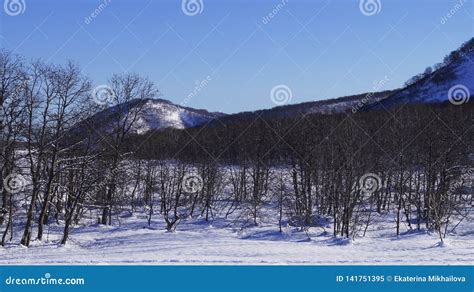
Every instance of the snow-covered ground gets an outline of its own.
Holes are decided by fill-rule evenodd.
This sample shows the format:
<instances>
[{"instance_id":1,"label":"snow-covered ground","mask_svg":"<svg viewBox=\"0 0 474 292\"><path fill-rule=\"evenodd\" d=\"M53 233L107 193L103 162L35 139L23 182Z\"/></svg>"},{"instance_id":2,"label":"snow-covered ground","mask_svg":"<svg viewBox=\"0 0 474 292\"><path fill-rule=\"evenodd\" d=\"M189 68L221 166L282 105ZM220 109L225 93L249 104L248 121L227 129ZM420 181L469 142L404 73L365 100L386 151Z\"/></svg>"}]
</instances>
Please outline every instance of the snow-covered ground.
<instances>
[{"instance_id":1,"label":"snow-covered ground","mask_svg":"<svg viewBox=\"0 0 474 292\"><path fill-rule=\"evenodd\" d=\"M332 265L347 264L369 265L373 264L444 265L474 265L474 221L472 217L465 221L447 238L445 246L439 246L439 240L436 234L430 234L424 231L406 231L399 237L395 237L395 224L392 216L376 217L377 223L371 225L364 238L357 238L353 241L332 237L331 226L329 222L320 227L311 227L308 232L300 231L295 227L285 227L281 234L275 222L261 223L259 227L236 228L234 222L221 219L206 223L203 218L183 221L179 224L176 232L165 232L162 218L155 215L149 228L145 214L123 215L115 219L115 226L91 225L92 221L83 221L84 226L78 226L71 230L70 240L66 246L58 246L62 228L58 225L49 225L43 242L34 241L29 249L19 245L21 227L15 233L15 239L4 248L0 248L0 264L156 264L160 265L179 264L249 265L317 265L328 264Z\"/></svg>"}]
</instances>

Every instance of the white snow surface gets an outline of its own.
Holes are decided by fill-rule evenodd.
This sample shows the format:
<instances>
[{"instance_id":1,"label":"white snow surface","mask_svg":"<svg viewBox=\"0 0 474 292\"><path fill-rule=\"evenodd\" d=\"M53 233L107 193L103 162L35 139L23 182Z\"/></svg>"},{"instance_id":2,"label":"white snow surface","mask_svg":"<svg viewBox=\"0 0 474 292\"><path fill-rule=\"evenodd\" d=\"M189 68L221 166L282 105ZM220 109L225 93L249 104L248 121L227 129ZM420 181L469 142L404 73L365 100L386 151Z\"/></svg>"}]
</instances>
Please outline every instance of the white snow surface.
<instances>
[{"instance_id":1,"label":"white snow surface","mask_svg":"<svg viewBox=\"0 0 474 292\"><path fill-rule=\"evenodd\" d=\"M391 96L386 100L389 104L400 105L408 103L440 103L449 101L449 90L456 86L463 86L467 88L469 96L467 98L474 95L474 50L466 53L463 57L441 69L432 73L428 78L423 79L412 85Z\"/></svg>"},{"instance_id":2,"label":"white snow surface","mask_svg":"<svg viewBox=\"0 0 474 292\"><path fill-rule=\"evenodd\" d=\"M127 103L105 109L92 117L88 124L96 125L97 129L102 129L107 132L113 131L115 127L116 119L115 115L119 115L121 124L128 124L132 123L130 133L139 134L143 134L151 130L159 130L168 128L183 129L197 126L205 124L223 114L219 113L212 113L205 110L195 109L174 104L169 101L161 99L146 99L141 104L141 101L133 100Z\"/></svg>"},{"instance_id":3,"label":"white snow surface","mask_svg":"<svg viewBox=\"0 0 474 292\"><path fill-rule=\"evenodd\" d=\"M184 108L177 105L159 100L153 100L149 99L141 110L136 121L134 123L131 131L138 134L142 134L152 130L168 128L181 129L197 126L208 122L215 117L209 113L203 113Z\"/></svg>"},{"instance_id":4,"label":"white snow surface","mask_svg":"<svg viewBox=\"0 0 474 292\"><path fill-rule=\"evenodd\" d=\"M22 228L16 228L14 241L10 242L4 248L0 247L0 264L83 265L137 265L271 265L407 265L474 265L474 218L468 218L459 225L455 232L447 237L444 244L440 244L438 236L424 231L409 231L405 225L400 236L395 236L395 224L393 216L376 216L365 237L350 240L332 236L332 226L328 220L319 227L311 227L307 232L285 225L281 234L276 222L262 220L258 226L241 229L231 220L218 219L208 223L202 218L183 220L175 232L166 232L163 219L155 214L149 228L145 213L132 214L125 212L115 217L113 226L93 225L93 216L72 229L69 242L64 247L58 244L61 237L62 225L51 225L47 227L43 242L33 241L29 249L18 244Z\"/></svg>"}]
</instances>

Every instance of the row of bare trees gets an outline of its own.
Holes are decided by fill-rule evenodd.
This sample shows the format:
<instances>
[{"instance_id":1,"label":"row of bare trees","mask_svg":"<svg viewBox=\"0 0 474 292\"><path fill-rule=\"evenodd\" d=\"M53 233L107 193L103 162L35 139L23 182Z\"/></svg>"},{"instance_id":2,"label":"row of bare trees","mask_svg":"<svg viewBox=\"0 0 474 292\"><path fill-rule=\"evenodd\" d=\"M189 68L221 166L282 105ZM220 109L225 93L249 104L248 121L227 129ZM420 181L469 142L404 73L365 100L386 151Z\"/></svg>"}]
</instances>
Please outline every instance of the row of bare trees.
<instances>
[{"instance_id":1,"label":"row of bare trees","mask_svg":"<svg viewBox=\"0 0 474 292\"><path fill-rule=\"evenodd\" d=\"M239 226L258 225L272 209L280 231L285 222L305 230L309 227L322 225L321 220L332 222L332 234L348 237L363 236L368 231L376 214L394 217L394 234L399 235L405 229L428 229L437 231L441 240L471 213L472 207L472 189L469 184L472 177L472 105L408 106L387 111L267 119L245 115L231 123L212 123L196 129L176 130L170 129L138 136L131 133L138 123L146 99L156 97L160 94L151 81L133 74L113 75L104 94L110 107L103 113L90 82L73 62L60 66L38 62L28 62L6 51L0 51L0 99L2 111L0 122L1 200L0 223L3 245L15 235L14 225L21 229L21 243L28 247L32 240L43 240L46 225L56 222L64 227L61 243L66 244L72 226L86 224L85 219L95 216L94 223L111 225L116 215L126 212L145 212L150 226L153 218L162 218L167 230L174 231L182 220L199 217L209 222L219 217L232 217Z\"/></svg>"},{"instance_id":2,"label":"row of bare trees","mask_svg":"<svg viewBox=\"0 0 474 292\"><path fill-rule=\"evenodd\" d=\"M158 92L150 81L134 74L114 75L109 81L108 91L110 102L116 105L108 119L110 125L107 131L99 133L90 122L89 118L101 109L94 100L101 96L93 96L91 83L82 73L78 66L71 62L61 66L48 64L41 61L27 62L20 57L7 51L0 51L0 94L1 118L0 122L1 170L1 199L0 225L4 226L2 241L2 246L9 235L13 236L13 224L15 219L20 219L23 227L21 244L29 246L32 239L43 240L44 227L54 219L58 222L64 221L65 228L62 243L66 242L71 224L78 222L87 203L102 208L101 224L110 224L112 203L118 195L118 186L123 170L120 166L128 154L121 151L123 142L138 116L139 107L133 111L123 108L130 101L137 99L141 100L157 96Z\"/></svg>"},{"instance_id":3,"label":"row of bare trees","mask_svg":"<svg viewBox=\"0 0 474 292\"><path fill-rule=\"evenodd\" d=\"M189 129L185 132L169 131L150 133L145 144L137 145L132 137L128 146L141 159L164 159L175 156L191 165L204 165L199 168L208 169L216 165L225 181L225 191L215 191L213 196L224 194L225 200L229 202L230 210L245 206L248 211L245 216L254 224L258 224L261 208L270 204L278 211L281 223L282 218L302 228L317 225L320 218L331 218L334 235L353 237L366 234L372 225L375 215L393 216L394 234L399 235L405 230L426 228L437 232L441 240L472 213L472 145L473 138L472 122L473 118L472 103L458 106L448 104L436 105L408 105L388 111L366 112L355 114L312 115L282 120L245 119L228 124L214 123L203 128ZM200 196L204 204L203 210L209 208L209 195L203 192ZM204 184L215 184L213 179L202 173ZM206 185L206 189L220 188ZM222 210L220 205L213 208Z\"/></svg>"}]
</instances>

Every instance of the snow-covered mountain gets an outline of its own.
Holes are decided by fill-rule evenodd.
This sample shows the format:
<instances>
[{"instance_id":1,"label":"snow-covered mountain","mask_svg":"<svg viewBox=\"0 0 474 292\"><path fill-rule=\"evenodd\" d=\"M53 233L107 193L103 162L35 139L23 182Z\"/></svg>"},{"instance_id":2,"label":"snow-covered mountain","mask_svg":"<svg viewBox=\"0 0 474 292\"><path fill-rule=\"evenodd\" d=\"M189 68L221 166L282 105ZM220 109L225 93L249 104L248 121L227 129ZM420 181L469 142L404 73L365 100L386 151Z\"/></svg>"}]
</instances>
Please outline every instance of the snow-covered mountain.
<instances>
[{"instance_id":1,"label":"snow-covered mountain","mask_svg":"<svg viewBox=\"0 0 474 292\"><path fill-rule=\"evenodd\" d=\"M215 113L204 110L196 109L174 104L168 100L160 99L147 99L141 100L137 99L105 109L88 119L87 124L93 125L98 129L108 132L114 128L113 123L119 121L124 122L126 118L131 125L130 133L139 134L143 134L151 130L157 130L169 128L180 129L195 127L206 123L215 118L224 115L221 113Z\"/></svg>"},{"instance_id":2,"label":"snow-covered mountain","mask_svg":"<svg viewBox=\"0 0 474 292\"><path fill-rule=\"evenodd\" d=\"M369 109L376 109L387 108L409 104L432 103L441 103L450 102L456 104L465 103L471 101L474 94L474 37L457 50L450 53L436 70L419 75L413 83L379 102L369 106Z\"/></svg>"},{"instance_id":3,"label":"snow-covered mountain","mask_svg":"<svg viewBox=\"0 0 474 292\"><path fill-rule=\"evenodd\" d=\"M130 132L137 134L143 134L151 130L157 130L169 128L182 129L199 126L210 122L219 117L219 123L233 124L261 118L280 118L295 117L306 114L331 114L345 112L356 112L363 108L368 111L373 110L386 109L407 104L432 103L442 103L450 101L459 104L473 100L474 88L474 38L467 42L457 50L450 53L440 65L417 76L410 85L400 89L361 94L325 100L280 106L269 109L245 112L228 115L200 110L174 104L168 100L158 99L135 100L105 109L87 120L87 125L93 125L97 129L108 131L112 129L112 122L117 120L117 114L126 119L128 113L139 111Z\"/></svg>"},{"instance_id":4,"label":"snow-covered mountain","mask_svg":"<svg viewBox=\"0 0 474 292\"><path fill-rule=\"evenodd\" d=\"M168 128L181 129L199 126L208 122L219 116L224 115L221 113L213 113L203 110L195 109L174 104L169 101L161 99L147 99L140 109L137 119L133 125L132 132L139 134L152 130Z\"/></svg>"},{"instance_id":5,"label":"snow-covered mountain","mask_svg":"<svg viewBox=\"0 0 474 292\"><path fill-rule=\"evenodd\" d=\"M372 92L330 99L278 106L270 109L259 110L250 112L242 112L224 116L219 119L219 124L234 124L250 120L254 120L258 118L269 119L275 119L296 117L309 114L332 114L357 111L363 107L368 102L375 102L383 99L397 92L397 90L387 90L389 91L376 92Z\"/></svg>"}]
</instances>

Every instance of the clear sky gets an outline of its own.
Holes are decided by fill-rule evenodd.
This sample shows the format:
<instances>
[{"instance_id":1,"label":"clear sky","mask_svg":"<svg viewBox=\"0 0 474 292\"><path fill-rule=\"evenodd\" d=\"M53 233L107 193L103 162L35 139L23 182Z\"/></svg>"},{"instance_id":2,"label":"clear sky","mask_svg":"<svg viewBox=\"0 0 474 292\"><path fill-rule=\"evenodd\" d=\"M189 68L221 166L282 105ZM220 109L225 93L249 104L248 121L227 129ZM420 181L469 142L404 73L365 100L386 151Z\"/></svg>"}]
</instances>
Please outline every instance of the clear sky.
<instances>
[{"instance_id":1,"label":"clear sky","mask_svg":"<svg viewBox=\"0 0 474 292\"><path fill-rule=\"evenodd\" d=\"M29 58L40 58L56 63L63 63L67 60L75 60L96 85L105 84L112 74L129 71L146 76L155 82L165 98L179 104L185 100L188 106L229 113L273 107L270 92L274 86L283 84L289 87L292 93L291 103L325 99L371 91L379 80L386 80L383 90L400 87L407 79L442 60L444 56L474 35L474 0L366 0L377 7L374 15L357 0L190 0L199 6L197 15L189 16L193 11L182 7L182 0L99 0L1 0L5 2L19 1L23 8L22 13L13 16L7 14L6 5L1 12L1 25L0 36L1 46ZM207 78L206 86L195 86Z\"/></svg>"}]
</instances>

